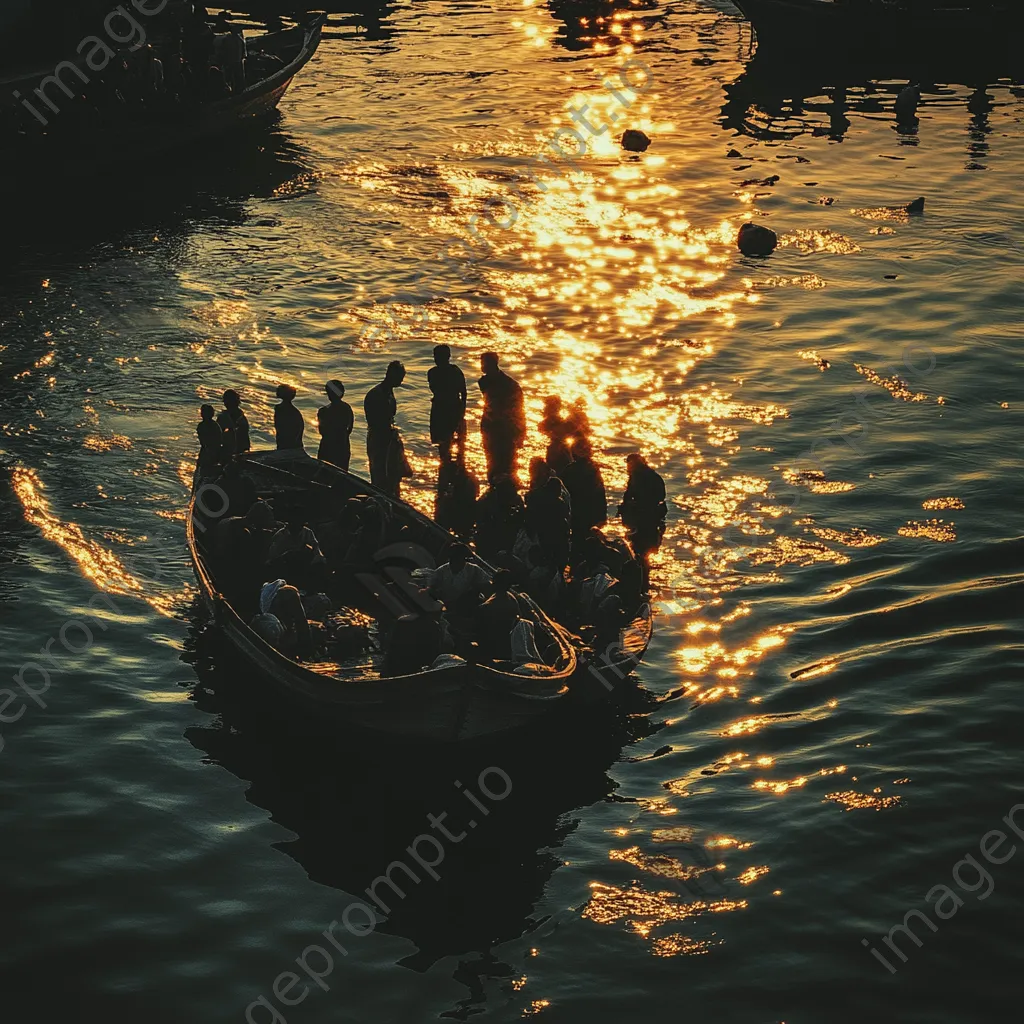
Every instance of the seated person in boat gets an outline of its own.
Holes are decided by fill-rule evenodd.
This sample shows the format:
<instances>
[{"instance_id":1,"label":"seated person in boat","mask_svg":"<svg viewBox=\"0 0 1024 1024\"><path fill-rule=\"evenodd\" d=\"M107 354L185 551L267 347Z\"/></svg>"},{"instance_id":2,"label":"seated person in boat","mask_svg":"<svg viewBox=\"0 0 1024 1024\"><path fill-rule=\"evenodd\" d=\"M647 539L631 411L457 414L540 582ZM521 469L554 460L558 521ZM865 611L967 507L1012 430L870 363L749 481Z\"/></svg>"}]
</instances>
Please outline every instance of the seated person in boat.
<instances>
[{"instance_id":1,"label":"seated person in boat","mask_svg":"<svg viewBox=\"0 0 1024 1024\"><path fill-rule=\"evenodd\" d=\"M456 462L448 461L442 462L439 469L437 494L435 508L435 518L438 524L458 535L467 537L471 535L476 524L476 508L479 492L479 483L465 466L464 453L460 453Z\"/></svg>"},{"instance_id":2,"label":"seated person in boat","mask_svg":"<svg viewBox=\"0 0 1024 1024\"><path fill-rule=\"evenodd\" d=\"M568 493L562 482L544 463L536 468L536 475L526 498L526 513L527 521L536 534L551 564L565 568L569 560L571 533L571 504ZM534 469L531 463L531 476Z\"/></svg>"},{"instance_id":3,"label":"seated person in boat","mask_svg":"<svg viewBox=\"0 0 1024 1024\"><path fill-rule=\"evenodd\" d=\"M570 496L573 538L583 538L592 527L603 527L607 521L607 498L605 484L600 470L593 458L593 452L589 439L581 438L574 443L572 450L572 460L562 471L561 476Z\"/></svg>"},{"instance_id":4,"label":"seated person in boat","mask_svg":"<svg viewBox=\"0 0 1024 1024\"><path fill-rule=\"evenodd\" d=\"M483 602L479 609L476 621L478 638L481 650L485 657L494 660L508 660L511 656L511 634L520 617L520 607L517 599L511 590L514 581L511 573L507 570L498 570L494 575L492 583L494 593Z\"/></svg>"},{"instance_id":5,"label":"seated person in boat","mask_svg":"<svg viewBox=\"0 0 1024 1024\"><path fill-rule=\"evenodd\" d=\"M617 598L622 618L629 620L635 616L644 598L643 579L643 566L635 559L628 559L619 570L615 581L609 589L608 596Z\"/></svg>"},{"instance_id":6,"label":"seated person in boat","mask_svg":"<svg viewBox=\"0 0 1024 1024\"><path fill-rule=\"evenodd\" d=\"M246 42L241 29L229 24L225 11L220 13L215 29L212 60L222 69L231 92L236 93L243 91L245 87L245 62L247 54Z\"/></svg>"},{"instance_id":7,"label":"seated person in boat","mask_svg":"<svg viewBox=\"0 0 1024 1024\"><path fill-rule=\"evenodd\" d=\"M477 547L485 557L489 558L503 551L511 551L524 519L524 505L513 479L508 475L497 478L478 500L476 512L477 523L476 536Z\"/></svg>"},{"instance_id":8,"label":"seated person in boat","mask_svg":"<svg viewBox=\"0 0 1024 1024\"><path fill-rule=\"evenodd\" d=\"M631 557L621 558L618 549L611 545L604 545L591 536L587 542L588 559L575 566L573 585L570 591L579 622L593 626L600 637L612 633L634 617L643 599L643 568L639 561ZM609 565L609 560L618 567L613 571ZM604 559L606 553L612 557Z\"/></svg>"},{"instance_id":9,"label":"seated person in boat","mask_svg":"<svg viewBox=\"0 0 1024 1024\"><path fill-rule=\"evenodd\" d=\"M328 581L327 564L314 533L300 514L295 514L289 519L288 523L275 534L270 544L267 557L267 567L268 571L310 589L324 589Z\"/></svg>"},{"instance_id":10,"label":"seated person in boat","mask_svg":"<svg viewBox=\"0 0 1024 1024\"><path fill-rule=\"evenodd\" d=\"M266 573L265 567L270 544L279 529L271 504L262 500L256 500L244 516L228 516L218 519L215 526L213 552L220 566L223 589L234 594L249 594L264 581Z\"/></svg>"},{"instance_id":11,"label":"seated person in boat","mask_svg":"<svg viewBox=\"0 0 1024 1024\"><path fill-rule=\"evenodd\" d=\"M391 627L381 670L383 675L405 675L420 672L429 667L440 654L454 652L455 644L448 630L444 617L439 614L411 614L399 617Z\"/></svg>"},{"instance_id":12,"label":"seated person in boat","mask_svg":"<svg viewBox=\"0 0 1024 1024\"><path fill-rule=\"evenodd\" d=\"M550 563L543 547L537 544L529 553L528 558L530 567L526 583L527 592L536 602L548 611L558 608L563 599L565 587L564 570Z\"/></svg>"},{"instance_id":13,"label":"seated person in boat","mask_svg":"<svg viewBox=\"0 0 1024 1024\"><path fill-rule=\"evenodd\" d=\"M247 541L247 555L256 566L263 566L267 560L271 543L279 528L272 505L263 499L256 501L245 517L245 526Z\"/></svg>"},{"instance_id":14,"label":"seated person in boat","mask_svg":"<svg viewBox=\"0 0 1024 1024\"><path fill-rule=\"evenodd\" d=\"M231 87L222 69L218 65L213 65L207 70L206 81L206 91L205 98L212 103L226 98L232 94Z\"/></svg>"},{"instance_id":15,"label":"seated person in boat","mask_svg":"<svg viewBox=\"0 0 1024 1024\"><path fill-rule=\"evenodd\" d=\"M313 639L303 602L297 588L288 585L283 578L262 585L259 601L259 612L250 623L250 627L269 644L287 656L305 658L313 654Z\"/></svg>"},{"instance_id":16,"label":"seated person in boat","mask_svg":"<svg viewBox=\"0 0 1024 1024\"><path fill-rule=\"evenodd\" d=\"M257 499L257 494L255 486L251 479L243 473L239 463L232 460L227 462L220 476L216 479L214 486L222 492L206 503L215 509L218 502L225 505L219 516L246 516Z\"/></svg>"},{"instance_id":17,"label":"seated person in boat","mask_svg":"<svg viewBox=\"0 0 1024 1024\"><path fill-rule=\"evenodd\" d=\"M458 615L471 615L479 607L483 595L491 590L491 581L483 568L470 560L470 550L465 544L455 543L449 549L449 561L437 568L434 572L428 591L431 596L441 601L449 612Z\"/></svg>"},{"instance_id":18,"label":"seated person in boat","mask_svg":"<svg viewBox=\"0 0 1024 1024\"><path fill-rule=\"evenodd\" d=\"M322 548L329 553L332 565L344 565L348 570L369 569L374 565L373 556L386 543L390 525L390 509L376 496L347 497L341 503L336 522L331 524L324 535ZM348 491L342 483L335 488L336 493L343 497Z\"/></svg>"}]
</instances>

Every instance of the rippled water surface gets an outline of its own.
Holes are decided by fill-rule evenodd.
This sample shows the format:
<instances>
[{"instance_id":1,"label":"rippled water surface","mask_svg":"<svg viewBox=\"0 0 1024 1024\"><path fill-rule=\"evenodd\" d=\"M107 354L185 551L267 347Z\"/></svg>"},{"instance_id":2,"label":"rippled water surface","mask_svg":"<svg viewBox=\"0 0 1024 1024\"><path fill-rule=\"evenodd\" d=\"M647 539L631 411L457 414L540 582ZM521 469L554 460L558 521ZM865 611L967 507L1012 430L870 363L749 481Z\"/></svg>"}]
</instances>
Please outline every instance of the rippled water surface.
<instances>
[{"instance_id":1,"label":"rippled water surface","mask_svg":"<svg viewBox=\"0 0 1024 1024\"><path fill-rule=\"evenodd\" d=\"M606 4L465 1L385 4L371 16L340 16L264 139L191 166L109 177L97 196L54 195L13 217L0 296L0 524L0 617L5 683L34 657L53 681L39 701L0 706L5 989L16 1020L240 1021L261 994L289 1021L555 1020L560 1021L991 1021L1014 1005L1024 894L1024 854L997 865L981 858L982 836L999 827L1021 842L1000 819L1024 799L1022 720L1021 364L1022 92L1010 79L950 73L925 82L917 126L897 125L892 103L905 82L750 63L750 30L724 0L638 5L599 21ZM543 742L511 742L467 757L307 736L246 698L246 681L194 613L183 526L198 406L231 385L243 393L258 445L269 444L274 385L293 382L312 434L323 380L340 375L357 403L391 358L404 359L414 388L400 395L399 418L416 470L411 500L432 508L426 371L441 340L474 377L478 353L494 347L524 384L534 422L546 393L585 399L609 487L622 489L625 453L640 448L669 480L671 523L653 573L659 589L657 636L631 694ZM457 786L492 765L508 773L514 792L405 899L295 1007L273 997L273 982L424 829L430 812L464 824L470 808ZM546 147L584 102L597 129L571 165ZM781 248L761 262L736 253L736 229L753 217L779 232ZM897 933L903 963L881 938L915 908L920 947ZM635 92L627 110L605 85L632 58ZM642 157L623 153L612 135L639 127L655 140ZM922 217L887 209L925 195ZM353 468L363 473L361 415ZM551 162L520 180L541 150Z\"/></svg>"}]
</instances>

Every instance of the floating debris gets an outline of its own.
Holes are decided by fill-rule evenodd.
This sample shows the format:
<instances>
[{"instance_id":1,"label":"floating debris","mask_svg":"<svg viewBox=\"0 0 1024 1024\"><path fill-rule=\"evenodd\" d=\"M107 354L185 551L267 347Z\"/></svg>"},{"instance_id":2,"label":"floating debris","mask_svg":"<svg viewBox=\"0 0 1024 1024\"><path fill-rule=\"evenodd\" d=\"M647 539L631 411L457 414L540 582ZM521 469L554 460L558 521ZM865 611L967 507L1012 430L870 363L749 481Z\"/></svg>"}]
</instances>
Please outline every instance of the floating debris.
<instances>
[{"instance_id":1,"label":"floating debris","mask_svg":"<svg viewBox=\"0 0 1024 1024\"><path fill-rule=\"evenodd\" d=\"M774 251L778 244L778 237L776 233L768 228L748 222L741 226L737 239L737 246L743 254L749 256L768 256Z\"/></svg>"},{"instance_id":2,"label":"floating debris","mask_svg":"<svg viewBox=\"0 0 1024 1024\"><path fill-rule=\"evenodd\" d=\"M651 139L645 132L635 129L628 129L623 132L621 139L621 144L624 149L631 152L643 152L647 150L651 144Z\"/></svg>"}]
</instances>

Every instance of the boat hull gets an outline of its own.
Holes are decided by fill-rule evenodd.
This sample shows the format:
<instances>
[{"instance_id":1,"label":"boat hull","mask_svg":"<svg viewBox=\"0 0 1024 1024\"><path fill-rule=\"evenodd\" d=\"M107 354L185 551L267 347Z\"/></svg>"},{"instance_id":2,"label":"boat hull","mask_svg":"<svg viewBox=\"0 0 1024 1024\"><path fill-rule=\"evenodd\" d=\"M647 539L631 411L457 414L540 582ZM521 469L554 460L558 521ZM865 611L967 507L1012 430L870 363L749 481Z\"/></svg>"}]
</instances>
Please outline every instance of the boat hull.
<instances>
[{"instance_id":1,"label":"boat hull","mask_svg":"<svg viewBox=\"0 0 1024 1024\"><path fill-rule=\"evenodd\" d=\"M238 654L291 709L364 732L432 743L465 743L520 729L552 714L569 694L569 684L579 665L567 634L545 616L560 650L558 670L548 675L521 675L498 670L486 664L463 663L404 676L385 677L375 673L330 673L290 660L255 633L222 594L197 535L197 505L194 497L187 518L187 540L200 595L215 624ZM303 453L269 452L249 458L269 472L283 473L301 487L306 481L288 471L323 472L325 467ZM406 520L414 520L434 531L439 548L451 541L451 536L409 506L392 501ZM360 491L386 497L370 484L330 466L326 472L348 481Z\"/></svg>"}]
</instances>

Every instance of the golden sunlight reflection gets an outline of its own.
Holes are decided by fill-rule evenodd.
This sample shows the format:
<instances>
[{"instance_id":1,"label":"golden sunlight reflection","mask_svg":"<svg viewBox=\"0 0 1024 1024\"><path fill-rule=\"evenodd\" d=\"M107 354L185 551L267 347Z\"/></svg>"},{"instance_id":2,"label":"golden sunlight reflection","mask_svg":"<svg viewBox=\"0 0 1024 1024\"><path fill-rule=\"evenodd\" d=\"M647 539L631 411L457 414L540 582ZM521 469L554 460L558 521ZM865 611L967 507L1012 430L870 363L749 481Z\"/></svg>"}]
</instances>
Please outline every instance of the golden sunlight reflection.
<instances>
[{"instance_id":1,"label":"golden sunlight reflection","mask_svg":"<svg viewBox=\"0 0 1024 1024\"><path fill-rule=\"evenodd\" d=\"M870 810L879 811L900 805L900 796L881 796L881 788L876 788L871 794L851 790L835 792L827 794L823 802L832 802L843 806L846 811L861 810Z\"/></svg>"},{"instance_id":2,"label":"golden sunlight reflection","mask_svg":"<svg viewBox=\"0 0 1024 1024\"><path fill-rule=\"evenodd\" d=\"M924 402L929 399L926 393L912 391L907 383L898 375L883 377L871 368L855 363L855 370L870 382L888 390L894 398L913 403Z\"/></svg>"},{"instance_id":3,"label":"golden sunlight reflection","mask_svg":"<svg viewBox=\"0 0 1024 1024\"><path fill-rule=\"evenodd\" d=\"M847 772L847 765L840 765L830 768L824 768L810 775L804 775L788 780L782 780L756 779L753 784L753 789L769 792L775 795L783 795L792 790L803 788L814 779Z\"/></svg>"},{"instance_id":4,"label":"golden sunlight reflection","mask_svg":"<svg viewBox=\"0 0 1024 1024\"><path fill-rule=\"evenodd\" d=\"M668 936L656 936L656 931L681 922L697 923L711 915L746 909L748 905L746 900L735 901L726 899L710 900L698 899L686 901L678 894L670 891L649 891L636 883L625 889L592 881L590 898L582 912L582 918L604 925L621 925L641 938L652 940L652 954L662 956L678 953L703 953L709 950L712 939L693 940L671 931Z\"/></svg>"},{"instance_id":5,"label":"golden sunlight reflection","mask_svg":"<svg viewBox=\"0 0 1024 1024\"><path fill-rule=\"evenodd\" d=\"M87 538L79 525L70 522L66 523L55 514L45 496L45 488L35 471L22 466L15 466L12 472L12 487L22 506L26 520L38 529L47 540L59 546L76 564L83 575L101 590L109 594L134 597L146 601L161 614L171 617L190 592L186 589L170 593L153 593L153 587L132 574L121 559L110 550Z\"/></svg>"},{"instance_id":6,"label":"golden sunlight reflection","mask_svg":"<svg viewBox=\"0 0 1024 1024\"><path fill-rule=\"evenodd\" d=\"M906 538L926 539L939 543L950 543L956 541L955 523L945 521L941 519L930 519L925 521L910 520L906 525L899 527L898 534Z\"/></svg>"}]
</instances>

